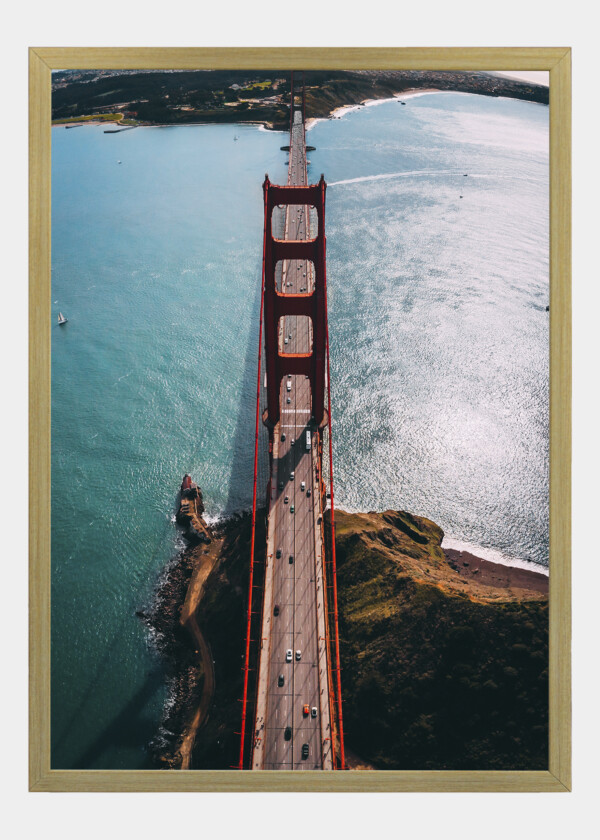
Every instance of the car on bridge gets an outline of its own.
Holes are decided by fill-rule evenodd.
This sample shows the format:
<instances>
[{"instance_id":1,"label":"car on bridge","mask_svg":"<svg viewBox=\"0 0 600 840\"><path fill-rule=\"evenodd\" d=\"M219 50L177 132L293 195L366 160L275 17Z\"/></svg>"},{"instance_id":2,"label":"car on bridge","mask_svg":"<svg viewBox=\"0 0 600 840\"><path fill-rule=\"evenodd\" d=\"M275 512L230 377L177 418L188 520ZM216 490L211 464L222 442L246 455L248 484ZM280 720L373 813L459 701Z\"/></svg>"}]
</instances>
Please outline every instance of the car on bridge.
<instances>
[{"instance_id":1,"label":"car on bridge","mask_svg":"<svg viewBox=\"0 0 600 840\"><path fill-rule=\"evenodd\" d=\"M293 656L291 648L286 651L286 662L292 662L292 656Z\"/></svg>"},{"instance_id":2,"label":"car on bridge","mask_svg":"<svg viewBox=\"0 0 600 840\"><path fill-rule=\"evenodd\" d=\"M295 507L292 503L290 510L291 514L294 514L295 512Z\"/></svg>"},{"instance_id":3,"label":"car on bridge","mask_svg":"<svg viewBox=\"0 0 600 840\"><path fill-rule=\"evenodd\" d=\"M294 560L294 559L293 555L290 555L289 558L289 564L293 564Z\"/></svg>"},{"instance_id":4,"label":"car on bridge","mask_svg":"<svg viewBox=\"0 0 600 840\"><path fill-rule=\"evenodd\" d=\"M313 706L311 710L311 716L312 718L316 718L317 716L317 707L315 706Z\"/></svg>"},{"instance_id":5,"label":"car on bridge","mask_svg":"<svg viewBox=\"0 0 600 840\"><path fill-rule=\"evenodd\" d=\"M286 495L284 498L284 504L288 504L289 500L289 497Z\"/></svg>"},{"instance_id":6,"label":"car on bridge","mask_svg":"<svg viewBox=\"0 0 600 840\"><path fill-rule=\"evenodd\" d=\"M278 686L280 687L284 686L284 675L282 674L281 673L278 677Z\"/></svg>"},{"instance_id":7,"label":"car on bridge","mask_svg":"<svg viewBox=\"0 0 600 840\"><path fill-rule=\"evenodd\" d=\"M296 662L301 660L301 650L296 650L295 655ZM291 651L290 652L291 654Z\"/></svg>"},{"instance_id":8,"label":"car on bridge","mask_svg":"<svg viewBox=\"0 0 600 840\"><path fill-rule=\"evenodd\" d=\"M303 714L304 716L308 716L310 712L310 708L309 704L304 704L303 709Z\"/></svg>"},{"instance_id":9,"label":"car on bridge","mask_svg":"<svg viewBox=\"0 0 600 840\"><path fill-rule=\"evenodd\" d=\"M278 616L280 613L280 607L277 603L274 607L274 616Z\"/></svg>"},{"instance_id":10,"label":"car on bridge","mask_svg":"<svg viewBox=\"0 0 600 840\"><path fill-rule=\"evenodd\" d=\"M288 725L285 729L284 734L284 738L287 742L291 739L292 735L292 728Z\"/></svg>"},{"instance_id":11,"label":"car on bridge","mask_svg":"<svg viewBox=\"0 0 600 840\"><path fill-rule=\"evenodd\" d=\"M281 558L282 554L282 550L280 547L276 552L276 558L279 559Z\"/></svg>"},{"instance_id":12,"label":"car on bridge","mask_svg":"<svg viewBox=\"0 0 600 840\"><path fill-rule=\"evenodd\" d=\"M302 747L302 759L307 759L309 755L309 745L308 743L304 743Z\"/></svg>"}]
</instances>

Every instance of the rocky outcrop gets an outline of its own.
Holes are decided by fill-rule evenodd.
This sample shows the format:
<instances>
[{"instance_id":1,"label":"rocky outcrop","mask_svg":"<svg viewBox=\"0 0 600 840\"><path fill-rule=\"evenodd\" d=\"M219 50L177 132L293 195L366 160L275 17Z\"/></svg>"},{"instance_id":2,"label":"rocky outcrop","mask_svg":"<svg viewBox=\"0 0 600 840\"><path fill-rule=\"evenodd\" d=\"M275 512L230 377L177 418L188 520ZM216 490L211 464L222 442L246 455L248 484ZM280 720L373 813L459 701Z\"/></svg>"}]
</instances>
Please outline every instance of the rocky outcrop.
<instances>
[{"instance_id":1,"label":"rocky outcrop","mask_svg":"<svg viewBox=\"0 0 600 840\"><path fill-rule=\"evenodd\" d=\"M176 516L177 522L186 529L188 540L210 544L212 537L211 530L202 517L204 510L203 497L199 486L194 482L187 473L184 477L180 491L178 509Z\"/></svg>"}]
</instances>

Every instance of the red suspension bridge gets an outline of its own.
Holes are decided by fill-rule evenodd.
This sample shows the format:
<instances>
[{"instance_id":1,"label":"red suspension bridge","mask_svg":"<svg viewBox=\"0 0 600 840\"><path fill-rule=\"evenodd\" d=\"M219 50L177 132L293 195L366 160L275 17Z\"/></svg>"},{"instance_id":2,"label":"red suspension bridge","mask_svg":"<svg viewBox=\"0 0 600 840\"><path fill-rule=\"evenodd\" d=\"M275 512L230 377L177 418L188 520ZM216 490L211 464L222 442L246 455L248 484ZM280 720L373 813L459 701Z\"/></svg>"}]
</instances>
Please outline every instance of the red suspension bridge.
<instances>
[{"instance_id":1,"label":"red suspension bridge","mask_svg":"<svg viewBox=\"0 0 600 840\"><path fill-rule=\"evenodd\" d=\"M334 528L334 508L326 273L325 202L326 186L323 175L317 184L308 185L305 128L305 83L296 90L292 73L289 146L288 183L283 186L272 184L267 175L264 184L264 241L256 405L252 533L239 760L239 769L333 770L345 768L340 672ZM261 422L268 428L270 473L266 491L267 532L264 562L258 560L255 553L257 504L262 488L257 486ZM330 501L329 552L325 553L324 511ZM329 447L329 491L323 472L323 446Z\"/></svg>"}]
</instances>

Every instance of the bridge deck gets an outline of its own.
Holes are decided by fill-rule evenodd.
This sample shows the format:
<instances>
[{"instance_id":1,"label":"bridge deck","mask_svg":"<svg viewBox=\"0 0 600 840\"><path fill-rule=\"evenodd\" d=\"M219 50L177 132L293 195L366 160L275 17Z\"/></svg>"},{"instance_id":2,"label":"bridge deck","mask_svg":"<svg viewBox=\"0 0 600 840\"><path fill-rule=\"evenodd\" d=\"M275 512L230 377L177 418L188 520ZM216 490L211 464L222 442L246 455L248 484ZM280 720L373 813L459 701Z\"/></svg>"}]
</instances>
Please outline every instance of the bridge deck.
<instances>
[{"instance_id":1,"label":"bridge deck","mask_svg":"<svg viewBox=\"0 0 600 840\"><path fill-rule=\"evenodd\" d=\"M252 769L302 770L333 769L325 623L325 600L320 519L322 515L317 465L317 430L311 418L311 389L307 377L293 376L280 385L280 420L274 429L271 486L269 504L264 604ZM286 315L279 330L279 346L282 353L310 352L312 344L311 319ZM312 265L303 260L288 260L280 266L276 277L277 289L286 293L299 293L313 289ZM307 184L304 126L301 112L295 111L291 134L288 185ZM280 214L278 235L287 239L305 239L311 236L310 208L292 205ZM308 744L309 756L302 759L302 746ZM311 432L311 448L306 447L306 431ZM292 650L292 662L286 662L287 650ZM302 711L306 703L309 708L308 716ZM301 651L301 659L296 661L296 651ZM286 727L292 731L286 739ZM318 711L312 718L313 706Z\"/></svg>"}]
</instances>

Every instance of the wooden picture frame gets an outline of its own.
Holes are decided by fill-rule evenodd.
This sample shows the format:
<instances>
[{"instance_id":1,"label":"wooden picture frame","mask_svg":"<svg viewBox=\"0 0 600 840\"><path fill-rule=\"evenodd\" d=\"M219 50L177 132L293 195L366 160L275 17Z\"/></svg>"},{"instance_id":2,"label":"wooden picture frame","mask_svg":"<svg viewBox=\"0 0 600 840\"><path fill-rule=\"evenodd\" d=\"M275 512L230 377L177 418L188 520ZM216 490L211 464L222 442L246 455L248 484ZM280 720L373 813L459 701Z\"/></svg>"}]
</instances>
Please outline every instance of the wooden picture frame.
<instances>
[{"instance_id":1,"label":"wooden picture frame","mask_svg":"<svg viewBox=\"0 0 600 840\"><path fill-rule=\"evenodd\" d=\"M30 156L30 330L29 351L30 469L29 672L29 758L31 791L316 791L345 792L428 791L565 791L571 788L571 573L570 569L571 417L571 53L569 48L351 48L231 49L209 48L52 48L30 48L29 152ZM50 325L51 70L58 69L234 68L394 69L421 70L547 70L550 75L550 464L550 513L549 766L547 771L420 771L284 772L143 770L139 771L53 770L50 763Z\"/></svg>"}]
</instances>

